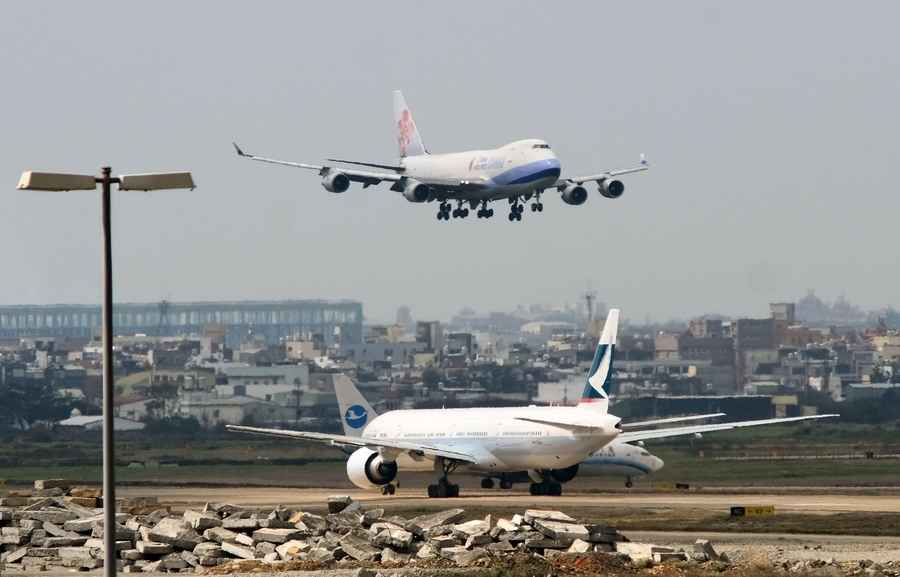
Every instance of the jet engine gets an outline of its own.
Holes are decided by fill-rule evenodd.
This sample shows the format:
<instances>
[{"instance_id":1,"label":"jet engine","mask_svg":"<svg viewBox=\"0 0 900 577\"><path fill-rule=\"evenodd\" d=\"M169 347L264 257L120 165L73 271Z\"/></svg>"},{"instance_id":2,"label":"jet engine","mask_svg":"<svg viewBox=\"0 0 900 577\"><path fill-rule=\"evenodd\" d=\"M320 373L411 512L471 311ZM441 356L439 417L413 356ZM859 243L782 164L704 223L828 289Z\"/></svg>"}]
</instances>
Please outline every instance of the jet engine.
<instances>
[{"instance_id":1,"label":"jet engine","mask_svg":"<svg viewBox=\"0 0 900 577\"><path fill-rule=\"evenodd\" d=\"M432 198L432 191L428 186L420 182L413 180L408 180L402 192L403 196L409 201L419 203L426 202Z\"/></svg>"},{"instance_id":2,"label":"jet engine","mask_svg":"<svg viewBox=\"0 0 900 577\"><path fill-rule=\"evenodd\" d=\"M325 175L322 182L323 187L327 190L334 193L343 193L350 187L350 178L345 174L337 171L333 171Z\"/></svg>"},{"instance_id":3,"label":"jet engine","mask_svg":"<svg viewBox=\"0 0 900 577\"><path fill-rule=\"evenodd\" d=\"M599 185L599 190L602 196L611 199L619 198L624 192L624 184L619 180L611 180L607 179L600 182Z\"/></svg>"},{"instance_id":4,"label":"jet engine","mask_svg":"<svg viewBox=\"0 0 900 577\"><path fill-rule=\"evenodd\" d=\"M575 478L579 469L579 464L576 464L563 469L556 469L548 471L550 477L555 481L559 483L567 483Z\"/></svg>"},{"instance_id":5,"label":"jet engine","mask_svg":"<svg viewBox=\"0 0 900 577\"><path fill-rule=\"evenodd\" d=\"M574 183L568 183L561 191L561 195L564 202L571 205L581 205L587 200L587 190L581 185Z\"/></svg>"},{"instance_id":6,"label":"jet engine","mask_svg":"<svg viewBox=\"0 0 900 577\"><path fill-rule=\"evenodd\" d=\"M367 448L361 448L353 452L347 462L347 473L350 480L354 485L362 489L374 489L386 485L395 479L399 470L396 462L386 462L378 452Z\"/></svg>"}]
</instances>

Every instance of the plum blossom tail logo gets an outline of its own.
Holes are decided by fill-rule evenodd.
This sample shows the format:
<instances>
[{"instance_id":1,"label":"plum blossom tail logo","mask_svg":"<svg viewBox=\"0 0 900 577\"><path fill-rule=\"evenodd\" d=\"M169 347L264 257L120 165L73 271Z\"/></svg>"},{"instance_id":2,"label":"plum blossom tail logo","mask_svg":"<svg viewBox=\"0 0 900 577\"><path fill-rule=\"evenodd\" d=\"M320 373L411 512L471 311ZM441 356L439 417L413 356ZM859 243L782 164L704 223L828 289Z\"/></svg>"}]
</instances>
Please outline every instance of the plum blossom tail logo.
<instances>
[{"instance_id":1,"label":"plum blossom tail logo","mask_svg":"<svg viewBox=\"0 0 900 577\"><path fill-rule=\"evenodd\" d=\"M404 109L401 114L397 127L398 127L398 140L401 156L407 156L407 148L411 141L413 132L415 131L415 126L411 115L408 109Z\"/></svg>"}]
</instances>

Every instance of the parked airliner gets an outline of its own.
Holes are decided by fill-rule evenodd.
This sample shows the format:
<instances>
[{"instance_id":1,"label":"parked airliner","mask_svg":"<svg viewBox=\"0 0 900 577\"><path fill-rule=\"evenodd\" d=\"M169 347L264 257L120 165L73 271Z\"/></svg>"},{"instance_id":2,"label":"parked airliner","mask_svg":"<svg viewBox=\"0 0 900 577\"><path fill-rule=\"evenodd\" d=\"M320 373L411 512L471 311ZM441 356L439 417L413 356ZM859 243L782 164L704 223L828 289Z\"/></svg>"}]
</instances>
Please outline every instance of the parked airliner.
<instances>
[{"instance_id":1,"label":"parked airliner","mask_svg":"<svg viewBox=\"0 0 900 577\"><path fill-rule=\"evenodd\" d=\"M612 378L612 365L619 315L617 308L609 311L587 378L581 401L575 406L395 410L378 415L353 385L343 418L349 427L361 430L361 435L344 435L242 426L227 426L231 431L320 442L346 449L355 448L346 463L348 478L358 487L392 493L399 471L440 471L439 481L428 487L428 497L453 497L459 495L459 486L449 482L448 475L461 466L484 477L500 477L504 474L526 471L532 480L531 493L537 495L560 495L562 490L561 484L575 477L580 464L617 438L627 442L703 431L703 427L723 427L719 425L698 425L674 429L623 432L621 420L608 412L609 399L606 391Z\"/></svg>"},{"instance_id":2,"label":"parked airliner","mask_svg":"<svg viewBox=\"0 0 900 577\"><path fill-rule=\"evenodd\" d=\"M394 91L394 119L399 151L399 160L395 165L350 160L328 159L335 164L363 166L363 170L342 166L310 164L280 160L247 154L234 142L237 155L253 160L317 171L326 190L335 193L346 192L352 182L360 183L365 187L389 181L393 191L400 192L407 201L418 203L439 201L438 220L467 217L470 209L477 209L477 218L490 218L495 214L490 202L506 199L510 206L508 221L521 221L527 201L532 199L531 212L543 212L542 194L546 190L556 188L565 204L581 205L588 199L587 183L596 182L601 196L612 199L620 197L624 191L624 185L618 177L647 169L648 165L643 156L638 166L575 177L561 177L561 164L547 142L539 139L518 140L494 149L438 154L431 154L426 148L401 91Z\"/></svg>"}]
</instances>

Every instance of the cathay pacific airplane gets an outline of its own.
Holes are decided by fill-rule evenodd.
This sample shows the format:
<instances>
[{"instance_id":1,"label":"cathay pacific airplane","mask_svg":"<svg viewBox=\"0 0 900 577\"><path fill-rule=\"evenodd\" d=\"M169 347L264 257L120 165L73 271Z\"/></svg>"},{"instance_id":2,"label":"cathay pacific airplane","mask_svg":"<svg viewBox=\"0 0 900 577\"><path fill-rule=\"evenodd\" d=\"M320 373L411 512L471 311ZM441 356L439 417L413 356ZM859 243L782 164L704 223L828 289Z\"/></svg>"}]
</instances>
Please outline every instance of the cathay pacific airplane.
<instances>
[{"instance_id":1,"label":"cathay pacific airplane","mask_svg":"<svg viewBox=\"0 0 900 577\"><path fill-rule=\"evenodd\" d=\"M532 200L531 212L543 211L542 193L546 190L555 188L568 205L582 205L588 198L587 183L596 182L601 196L612 199L620 197L624 191L624 185L618 177L647 169L648 165L643 156L638 166L582 176L561 177L561 165L548 143L538 139L519 140L494 149L438 154L431 154L425 146L402 93L394 91L394 119L399 150L399 160L395 165L351 160L328 159L337 165L321 165L285 161L248 154L234 143L238 155L253 160L317 171L326 190L335 193L344 193L353 182L361 183L364 188L383 182L391 182L391 190L401 193L406 200L417 203L439 202L437 220L468 217L470 208L476 210L477 218L490 218L495 214L490 202L506 199L510 206L508 221L521 221L527 201ZM350 169L349 165L362 166L366 169Z\"/></svg>"},{"instance_id":2,"label":"cathay pacific airplane","mask_svg":"<svg viewBox=\"0 0 900 577\"><path fill-rule=\"evenodd\" d=\"M619 316L618 308L609 312L586 382L581 401L575 406L397 410L378 415L352 384L337 391L346 425L361 434L343 435L241 426L227 426L231 431L325 443L351 452L346 464L347 474L352 484L364 489L378 489L387 494L392 494L400 471L436 471L440 473L439 482L428 486L428 497L456 497L460 486L450 483L448 476L460 467L489 478L525 471L533 481L530 490L534 495L561 495L563 483L574 478L581 463L618 438L626 442L702 432L704 427L726 427L722 425L699 425L681 428L623 432L622 420L608 412L609 399L606 391L612 378L612 366ZM819 418L831 415L789 419Z\"/></svg>"}]
</instances>

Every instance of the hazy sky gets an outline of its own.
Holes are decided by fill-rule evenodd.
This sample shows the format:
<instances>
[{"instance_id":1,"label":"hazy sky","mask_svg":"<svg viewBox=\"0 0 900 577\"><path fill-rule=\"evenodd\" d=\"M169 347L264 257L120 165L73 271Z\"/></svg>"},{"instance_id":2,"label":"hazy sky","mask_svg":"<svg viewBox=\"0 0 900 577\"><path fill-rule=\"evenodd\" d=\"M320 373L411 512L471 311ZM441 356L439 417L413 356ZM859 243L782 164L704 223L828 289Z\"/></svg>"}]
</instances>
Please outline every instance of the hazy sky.
<instances>
[{"instance_id":1,"label":"hazy sky","mask_svg":"<svg viewBox=\"0 0 900 577\"><path fill-rule=\"evenodd\" d=\"M769 300L794 299L813 287L827 300L844 293L864 307L900 305L900 202L896 177L900 159L900 5L895 3L551 2L299 2L7 3L0 24L4 195L0 195L2 261L0 303L99 302L99 200L93 193L21 193L13 190L23 168L92 171L107 162L120 172L191 169L200 188L193 192L123 193L114 197L116 299L132 301L331 297L360 298L372 319L391 319L397 304L409 304L417 318L448 316L465 304L480 310L509 309L519 303L574 301L590 282L602 299L632 318L686 316L704 312L765 315ZM391 115L391 89L402 87L427 145L434 152L496 146L521 137L546 138L570 175L633 164L643 151L653 163L651 171L626 178L626 195L611 202L592 189L587 204L574 208L548 193L544 212L510 224L503 204L493 220L435 221L436 206L411 204L383 186L334 195L323 190L315 173L239 160L230 147L234 137L250 152L307 162L335 156L391 163L396 154Z\"/></svg>"}]
</instances>

